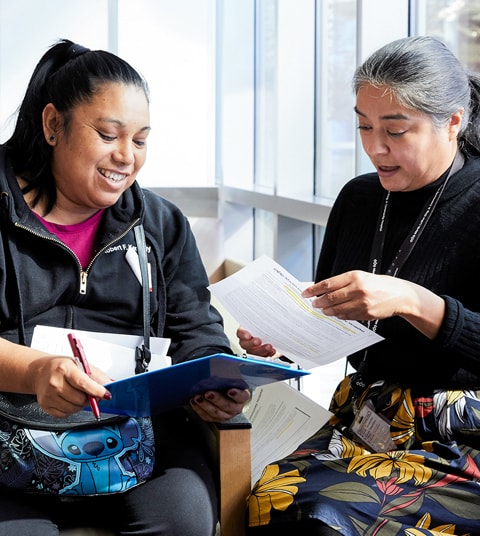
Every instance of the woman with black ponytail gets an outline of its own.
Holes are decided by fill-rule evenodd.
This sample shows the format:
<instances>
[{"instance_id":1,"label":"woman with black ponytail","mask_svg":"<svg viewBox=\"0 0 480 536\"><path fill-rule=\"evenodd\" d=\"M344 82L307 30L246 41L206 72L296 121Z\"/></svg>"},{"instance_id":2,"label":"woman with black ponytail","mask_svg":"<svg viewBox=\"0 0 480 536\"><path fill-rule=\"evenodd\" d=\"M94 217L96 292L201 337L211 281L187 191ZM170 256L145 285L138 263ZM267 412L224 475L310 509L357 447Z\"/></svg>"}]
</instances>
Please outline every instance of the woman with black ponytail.
<instances>
[{"instance_id":1,"label":"woman with black ponytail","mask_svg":"<svg viewBox=\"0 0 480 536\"><path fill-rule=\"evenodd\" d=\"M13 394L15 400L33 399L40 413L60 425L88 405L89 397L110 398L104 385L111 379L95 366L88 377L69 356L47 354L29 347L35 325L143 336L144 332L144 305L142 287L125 253L138 250L136 228L143 226L150 274L147 331L152 336L170 338L169 354L174 363L218 353L232 353L223 330L221 315L209 304L208 279L187 220L177 207L138 185L136 178L145 161L150 124L148 87L142 76L120 57L102 50L91 50L63 39L49 49L36 66L19 109L14 133L0 149L0 390L3 401ZM181 409L131 423L130 429L143 435L128 435L130 443L119 449L118 425L104 443L112 451L110 475L98 451L92 451L88 470L81 473L75 460L81 452L82 431L76 433L77 443L62 445L63 432L55 437L73 461L62 466L57 459L47 465L42 451L34 453L18 425L0 416L0 535L54 536L60 528L80 526L106 526L117 534L213 536L217 519L215 486L191 412ZM223 393L208 391L191 399L191 408L205 421L224 421L241 412L248 393L236 388ZM101 496L92 493L97 476L115 491ZM118 476L117 488L107 480Z\"/></svg>"}]
</instances>

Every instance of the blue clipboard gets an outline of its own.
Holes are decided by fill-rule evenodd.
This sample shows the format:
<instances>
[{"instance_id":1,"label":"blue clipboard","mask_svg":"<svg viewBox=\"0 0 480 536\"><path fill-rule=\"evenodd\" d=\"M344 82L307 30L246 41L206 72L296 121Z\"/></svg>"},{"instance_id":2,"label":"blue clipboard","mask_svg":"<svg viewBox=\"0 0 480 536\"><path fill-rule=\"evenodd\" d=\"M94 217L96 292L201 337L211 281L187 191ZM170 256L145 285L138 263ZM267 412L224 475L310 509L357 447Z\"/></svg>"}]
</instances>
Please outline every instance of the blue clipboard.
<instances>
[{"instance_id":1,"label":"blue clipboard","mask_svg":"<svg viewBox=\"0 0 480 536\"><path fill-rule=\"evenodd\" d=\"M98 401L101 413L124 415L137 417L148 416L174 409L189 403L190 397L208 390L225 391L233 387L243 389L252 388L271 383L304 376L310 372L259 359L238 357L225 354L215 354L210 356L187 361L157 370L136 375L110 383L105 386L112 395L112 399Z\"/></svg>"}]
</instances>

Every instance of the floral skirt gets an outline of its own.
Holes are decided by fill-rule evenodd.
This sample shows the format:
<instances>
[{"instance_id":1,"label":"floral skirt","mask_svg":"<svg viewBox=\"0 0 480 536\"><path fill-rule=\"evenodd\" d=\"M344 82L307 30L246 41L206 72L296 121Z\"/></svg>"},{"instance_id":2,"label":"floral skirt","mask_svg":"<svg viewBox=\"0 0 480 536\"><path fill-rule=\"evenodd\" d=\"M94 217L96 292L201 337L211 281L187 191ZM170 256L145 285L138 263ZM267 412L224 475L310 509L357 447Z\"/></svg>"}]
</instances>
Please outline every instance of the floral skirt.
<instances>
[{"instance_id":1,"label":"floral skirt","mask_svg":"<svg viewBox=\"0 0 480 536\"><path fill-rule=\"evenodd\" d=\"M462 391L437 391L421 394L382 382L371 385L361 393L360 399L355 395L354 380L357 374L345 378L336 389L330 409L335 414L326 425L288 457L266 467L249 498L249 525L253 527L271 524L280 528L282 523L314 519L319 520L346 536L443 535L480 535L480 390ZM397 449L379 453L371 452L352 438L348 430L354 415L354 408L367 399L373 402L376 410L390 421L390 433Z\"/></svg>"}]
</instances>

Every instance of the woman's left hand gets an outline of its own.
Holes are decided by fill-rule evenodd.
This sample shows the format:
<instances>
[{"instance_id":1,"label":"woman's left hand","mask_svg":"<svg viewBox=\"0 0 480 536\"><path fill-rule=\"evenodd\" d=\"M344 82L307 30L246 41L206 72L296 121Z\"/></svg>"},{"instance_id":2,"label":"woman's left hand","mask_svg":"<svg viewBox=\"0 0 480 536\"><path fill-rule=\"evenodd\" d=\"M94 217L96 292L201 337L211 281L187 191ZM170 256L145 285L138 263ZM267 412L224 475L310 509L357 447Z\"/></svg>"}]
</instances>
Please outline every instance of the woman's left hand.
<instances>
[{"instance_id":1,"label":"woman's left hand","mask_svg":"<svg viewBox=\"0 0 480 536\"><path fill-rule=\"evenodd\" d=\"M199 394L192 398L190 402L191 406L200 418L208 422L223 422L241 413L245 403L250 399L250 391L235 388L231 388L225 393L221 393L217 391L207 391L203 394Z\"/></svg>"}]
</instances>

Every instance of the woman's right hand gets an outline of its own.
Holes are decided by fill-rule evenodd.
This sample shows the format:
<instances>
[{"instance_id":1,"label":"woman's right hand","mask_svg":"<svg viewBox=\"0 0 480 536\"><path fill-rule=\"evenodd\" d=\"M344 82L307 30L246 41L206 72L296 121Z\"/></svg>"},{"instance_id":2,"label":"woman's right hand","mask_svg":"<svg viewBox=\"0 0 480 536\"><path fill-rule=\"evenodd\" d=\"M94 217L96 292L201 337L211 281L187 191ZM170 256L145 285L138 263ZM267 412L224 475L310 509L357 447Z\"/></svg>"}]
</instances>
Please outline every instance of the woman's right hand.
<instances>
[{"instance_id":1,"label":"woman's right hand","mask_svg":"<svg viewBox=\"0 0 480 536\"><path fill-rule=\"evenodd\" d=\"M267 343L264 344L260 338L254 336L248 331L240 327L237 330L236 334L239 340L240 345L248 354L255 355L263 357L272 357L276 355L276 350L271 344Z\"/></svg>"},{"instance_id":2,"label":"woman's right hand","mask_svg":"<svg viewBox=\"0 0 480 536\"><path fill-rule=\"evenodd\" d=\"M32 364L33 391L35 392L39 406L52 416L61 418L81 410L88 405L88 395L92 396L98 399L109 398L109 393L101 382L105 383L109 381L108 376L92 366L92 377L90 377L81 370L72 358L63 356L45 356L36 360Z\"/></svg>"}]
</instances>

